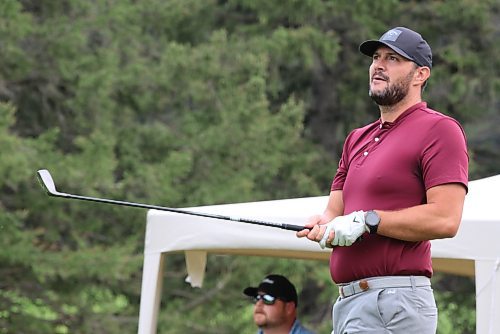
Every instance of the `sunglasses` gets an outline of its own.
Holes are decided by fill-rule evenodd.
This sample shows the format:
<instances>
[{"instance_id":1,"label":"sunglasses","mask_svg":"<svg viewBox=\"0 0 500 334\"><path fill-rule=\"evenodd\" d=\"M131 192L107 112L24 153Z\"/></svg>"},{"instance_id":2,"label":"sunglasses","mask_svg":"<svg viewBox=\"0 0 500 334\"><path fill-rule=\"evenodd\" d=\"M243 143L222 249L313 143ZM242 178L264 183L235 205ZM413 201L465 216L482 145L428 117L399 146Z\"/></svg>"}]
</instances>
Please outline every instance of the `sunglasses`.
<instances>
[{"instance_id":1,"label":"sunglasses","mask_svg":"<svg viewBox=\"0 0 500 334\"><path fill-rule=\"evenodd\" d=\"M254 302L256 303L260 300L262 300L265 305L272 305L276 302L277 298L272 296L268 294L259 295L261 294L254 296Z\"/></svg>"}]
</instances>

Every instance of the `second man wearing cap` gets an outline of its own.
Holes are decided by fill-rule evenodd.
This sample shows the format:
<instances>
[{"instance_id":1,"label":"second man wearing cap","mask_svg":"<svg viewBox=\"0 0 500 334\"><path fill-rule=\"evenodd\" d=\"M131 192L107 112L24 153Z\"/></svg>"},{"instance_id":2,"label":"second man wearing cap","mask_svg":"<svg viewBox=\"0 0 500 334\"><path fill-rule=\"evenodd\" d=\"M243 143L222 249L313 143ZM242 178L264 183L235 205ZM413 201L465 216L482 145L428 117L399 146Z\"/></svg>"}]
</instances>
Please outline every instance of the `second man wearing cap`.
<instances>
[{"instance_id":1,"label":"second man wearing cap","mask_svg":"<svg viewBox=\"0 0 500 334\"><path fill-rule=\"evenodd\" d=\"M253 298L255 303L253 316L255 324L259 327L258 334L315 334L303 327L297 317L298 296L294 285L285 277L281 275L272 274L265 277L257 287L248 287L243 291L245 295Z\"/></svg>"}]
</instances>

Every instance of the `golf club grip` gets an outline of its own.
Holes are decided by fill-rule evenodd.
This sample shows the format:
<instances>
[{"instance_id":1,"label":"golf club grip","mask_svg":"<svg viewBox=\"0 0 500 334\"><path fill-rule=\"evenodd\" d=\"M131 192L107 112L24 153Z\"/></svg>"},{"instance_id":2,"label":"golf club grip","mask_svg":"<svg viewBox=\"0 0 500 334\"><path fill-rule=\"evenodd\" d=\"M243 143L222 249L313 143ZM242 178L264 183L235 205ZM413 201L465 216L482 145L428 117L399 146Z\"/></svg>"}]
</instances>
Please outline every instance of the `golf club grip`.
<instances>
[{"instance_id":1,"label":"golf club grip","mask_svg":"<svg viewBox=\"0 0 500 334\"><path fill-rule=\"evenodd\" d=\"M301 231L305 229L305 228L306 227L297 225L281 223L275 223L259 221L257 220L238 218L239 219L234 219L234 220L242 222L254 224L267 226L271 227L275 227L287 230L296 231Z\"/></svg>"},{"instance_id":2,"label":"golf club grip","mask_svg":"<svg viewBox=\"0 0 500 334\"><path fill-rule=\"evenodd\" d=\"M305 229L305 227L304 226L289 224L283 224L283 229L294 231L301 231Z\"/></svg>"}]
</instances>

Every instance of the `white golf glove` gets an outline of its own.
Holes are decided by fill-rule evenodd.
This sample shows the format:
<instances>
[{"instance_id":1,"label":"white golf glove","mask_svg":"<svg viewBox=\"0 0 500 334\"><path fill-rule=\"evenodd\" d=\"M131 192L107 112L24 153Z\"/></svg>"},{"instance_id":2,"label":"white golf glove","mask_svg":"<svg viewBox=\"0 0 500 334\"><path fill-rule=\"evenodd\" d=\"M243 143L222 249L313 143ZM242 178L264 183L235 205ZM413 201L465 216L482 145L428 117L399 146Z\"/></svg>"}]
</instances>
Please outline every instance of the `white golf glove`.
<instances>
[{"instance_id":1,"label":"white golf glove","mask_svg":"<svg viewBox=\"0 0 500 334\"><path fill-rule=\"evenodd\" d=\"M323 236L319 243L321 248L326 248L326 242L332 229L334 230L335 234L334 239L331 243L331 246L350 246L362 235L366 232L369 232L369 228L365 224L365 211L355 211L350 214L336 217L326 225L327 227Z\"/></svg>"}]
</instances>

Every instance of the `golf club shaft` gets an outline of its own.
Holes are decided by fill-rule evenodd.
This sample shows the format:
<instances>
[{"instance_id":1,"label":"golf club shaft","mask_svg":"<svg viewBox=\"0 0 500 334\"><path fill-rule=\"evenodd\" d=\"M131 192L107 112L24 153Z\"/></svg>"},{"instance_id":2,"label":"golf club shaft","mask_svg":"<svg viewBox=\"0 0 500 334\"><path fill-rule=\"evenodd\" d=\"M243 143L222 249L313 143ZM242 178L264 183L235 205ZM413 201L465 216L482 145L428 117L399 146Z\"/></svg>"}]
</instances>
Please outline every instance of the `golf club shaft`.
<instances>
[{"instance_id":1,"label":"golf club shaft","mask_svg":"<svg viewBox=\"0 0 500 334\"><path fill-rule=\"evenodd\" d=\"M148 209L152 209L177 213L182 214L225 220L240 222L284 229L294 231L300 231L304 229L304 226L282 223L268 222L244 218L198 212L160 206L130 202L108 199L83 196L65 193L57 191L53 180L48 170L44 169L37 172L38 180L49 196L58 197L94 202L125 206Z\"/></svg>"}]
</instances>

